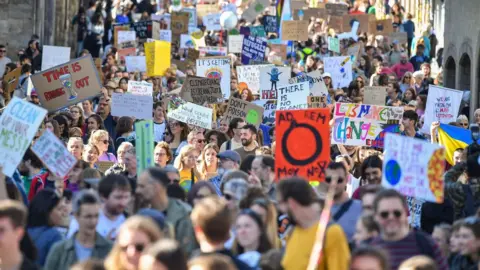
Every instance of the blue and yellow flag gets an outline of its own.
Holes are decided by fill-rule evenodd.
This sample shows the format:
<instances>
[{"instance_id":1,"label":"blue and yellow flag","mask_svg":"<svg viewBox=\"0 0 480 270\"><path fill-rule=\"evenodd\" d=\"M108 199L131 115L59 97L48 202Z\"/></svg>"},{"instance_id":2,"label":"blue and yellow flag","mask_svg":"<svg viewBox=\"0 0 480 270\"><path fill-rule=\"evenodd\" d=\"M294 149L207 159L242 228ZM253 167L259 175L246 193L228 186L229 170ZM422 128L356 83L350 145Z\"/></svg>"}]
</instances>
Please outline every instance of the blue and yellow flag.
<instances>
[{"instance_id":1,"label":"blue and yellow flag","mask_svg":"<svg viewBox=\"0 0 480 270\"><path fill-rule=\"evenodd\" d=\"M471 130L445 124L441 124L438 130L439 144L445 147L446 151L446 158L450 165L454 165L453 154L456 149L461 148L465 148L473 142L471 136Z\"/></svg>"}]
</instances>

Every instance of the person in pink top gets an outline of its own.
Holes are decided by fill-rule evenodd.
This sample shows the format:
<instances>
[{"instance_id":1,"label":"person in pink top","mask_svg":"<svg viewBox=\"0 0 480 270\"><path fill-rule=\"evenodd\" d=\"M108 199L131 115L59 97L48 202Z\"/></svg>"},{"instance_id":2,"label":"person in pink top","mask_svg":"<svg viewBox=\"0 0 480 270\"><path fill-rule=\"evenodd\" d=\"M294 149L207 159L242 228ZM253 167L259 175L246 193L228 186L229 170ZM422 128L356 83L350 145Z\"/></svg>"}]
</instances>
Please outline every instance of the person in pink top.
<instances>
[{"instance_id":1,"label":"person in pink top","mask_svg":"<svg viewBox=\"0 0 480 270\"><path fill-rule=\"evenodd\" d=\"M397 78L402 78L406 72L414 72L414 68L412 64L408 61L408 57L406 53L402 53L401 56L400 61L401 62L396 64L391 68L393 72L397 75Z\"/></svg>"},{"instance_id":2,"label":"person in pink top","mask_svg":"<svg viewBox=\"0 0 480 270\"><path fill-rule=\"evenodd\" d=\"M103 130L95 130L92 134L89 139L89 144L92 144L98 147L99 153L98 161L109 161L117 164L117 160L114 154L110 153L107 152L107 151L109 144L109 136L107 131Z\"/></svg>"}]
</instances>

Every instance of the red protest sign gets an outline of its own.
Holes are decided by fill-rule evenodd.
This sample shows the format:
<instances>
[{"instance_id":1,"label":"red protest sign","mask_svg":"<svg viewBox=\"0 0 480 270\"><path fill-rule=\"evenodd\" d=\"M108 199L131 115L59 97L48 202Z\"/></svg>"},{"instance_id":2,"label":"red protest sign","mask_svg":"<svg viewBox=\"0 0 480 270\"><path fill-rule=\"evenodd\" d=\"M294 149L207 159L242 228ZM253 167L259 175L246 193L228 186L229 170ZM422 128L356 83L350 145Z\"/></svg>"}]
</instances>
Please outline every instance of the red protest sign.
<instances>
[{"instance_id":1,"label":"red protest sign","mask_svg":"<svg viewBox=\"0 0 480 270\"><path fill-rule=\"evenodd\" d=\"M275 171L277 180L289 176L299 176L307 178L311 184L317 184L325 179L325 171L330 159L330 131L329 124L330 112L326 107L321 109L292 110L276 111L276 134Z\"/></svg>"}]
</instances>

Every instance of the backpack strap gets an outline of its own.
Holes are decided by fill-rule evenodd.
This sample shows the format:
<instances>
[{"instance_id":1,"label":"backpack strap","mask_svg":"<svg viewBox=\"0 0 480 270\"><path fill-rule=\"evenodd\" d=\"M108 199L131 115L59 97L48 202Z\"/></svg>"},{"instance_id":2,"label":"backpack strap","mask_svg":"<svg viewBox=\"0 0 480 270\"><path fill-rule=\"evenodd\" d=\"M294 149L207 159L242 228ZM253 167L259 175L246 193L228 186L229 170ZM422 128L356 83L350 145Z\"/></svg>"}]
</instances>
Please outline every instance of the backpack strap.
<instances>
[{"instance_id":1,"label":"backpack strap","mask_svg":"<svg viewBox=\"0 0 480 270\"><path fill-rule=\"evenodd\" d=\"M435 256L433 247L431 243L427 237L422 232L414 230L415 238L415 240L421 254L422 254L429 257L434 260L435 260Z\"/></svg>"},{"instance_id":2,"label":"backpack strap","mask_svg":"<svg viewBox=\"0 0 480 270\"><path fill-rule=\"evenodd\" d=\"M473 215L475 213L474 204L474 199L473 194L471 188L469 184L462 184L462 188L464 192L465 196L465 199L463 211L466 217Z\"/></svg>"},{"instance_id":3,"label":"backpack strap","mask_svg":"<svg viewBox=\"0 0 480 270\"><path fill-rule=\"evenodd\" d=\"M231 140L228 140L226 146L226 150L231 150Z\"/></svg>"},{"instance_id":4,"label":"backpack strap","mask_svg":"<svg viewBox=\"0 0 480 270\"><path fill-rule=\"evenodd\" d=\"M333 220L336 222L347 212L353 203L353 200L351 199L341 205L339 209L335 214L333 217Z\"/></svg>"}]
</instances>

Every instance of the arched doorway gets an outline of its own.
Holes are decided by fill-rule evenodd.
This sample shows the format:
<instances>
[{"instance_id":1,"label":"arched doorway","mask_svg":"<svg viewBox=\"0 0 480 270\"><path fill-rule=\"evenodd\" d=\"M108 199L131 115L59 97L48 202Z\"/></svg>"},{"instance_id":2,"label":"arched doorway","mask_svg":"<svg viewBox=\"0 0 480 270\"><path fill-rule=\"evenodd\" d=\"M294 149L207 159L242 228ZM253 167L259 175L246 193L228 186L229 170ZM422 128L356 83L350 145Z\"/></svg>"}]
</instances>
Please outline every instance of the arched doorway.
<instances>
[{"instance_id":1,"label":"arched doorway","mask_svg":"<svg viewBox=\"0 0 480 270\"><path fill-rule=\"evenodd\" d=\"M446 61L445 63L444 78L444 83L445 87L455 89L456 87L456 65L455 61L451 55Z\"/></svg>"},{"instance_id":2,"label":"arched doorway","mask_svg":"<svg viewBox=\"0 0 480 270\"><path fill-rule=\"evenodd\" d=\"M459 64L460 73L459 82L459 90L471 90L471 60L468 54L464 53L460 59Z\"/></svg>"}]
</instances>

